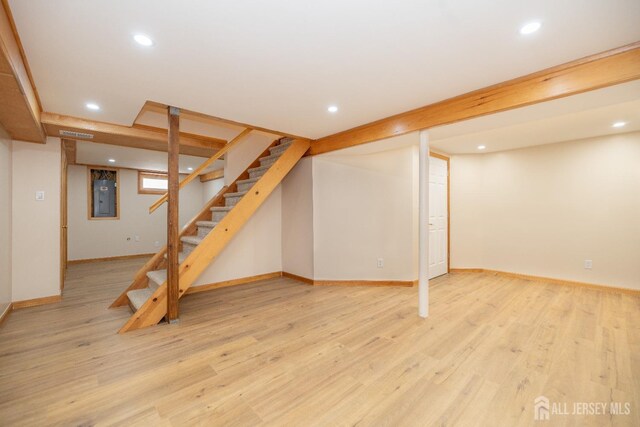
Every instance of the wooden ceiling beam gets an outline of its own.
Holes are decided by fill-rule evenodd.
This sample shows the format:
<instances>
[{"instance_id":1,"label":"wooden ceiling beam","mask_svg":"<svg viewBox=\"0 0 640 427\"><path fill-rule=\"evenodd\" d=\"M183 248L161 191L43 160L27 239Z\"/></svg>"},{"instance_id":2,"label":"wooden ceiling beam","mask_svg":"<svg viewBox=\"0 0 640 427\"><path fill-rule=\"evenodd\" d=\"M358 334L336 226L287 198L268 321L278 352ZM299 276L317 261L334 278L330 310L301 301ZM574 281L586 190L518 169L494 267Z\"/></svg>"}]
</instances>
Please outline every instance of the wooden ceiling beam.
<instances>
[{"instance_id":1,"label":"wooden ceiling beam","mask_svg":"<svg viewBox=\"0 0 640 427\"><path fill-rule=\"evenodd\" d=\"M220 169L214 170L208 173L207 173L200 175L200 182L204 183L210 181L224 177L224 169L222 168Z\"/></svg>"},{"instance_id":2,"label":"wooden ceiling beam","mask_svg":"<svg viewBox=\"0 0 640 427\"><path fill-rule=\"evenodd\" d=\"M2 0L0 10L0 123L13 139L31 142L46 143L46 136L40 122L41 109L37 92L33 83L28 65L6 0Z\"/></svg>"},{"instance_id":3,"label":"wooden ceiling beam","mask_svg":"<svg viewBox=\"0 0 640 427\"><path fill-rule=\"evenodd\" d=\"M206 146L210 146L212 145L217 146L217 150L221 148L227 144L227 140L219 138L210 137L208 136L185 132L180 131L180 135L181 139L187 139L191 141L201 141ZM141 124L135 124L131 127L157 132L166 133L169 132L165 129L147 125Z\"/></svg>"},{"instance_id":4,"label":"wooden ceiling beam","mask_svg":"<svg viewBox=\"0 0 640 427\"><path fill-rule=\"evenodd\" d=\"M52 113L42 112L41 120L48 135L81 141L100 143L136 148L167 152L168 148L168 131L165 129L149 127L139 128L94 121ZM183 154L204 157L209 157L226 145L226 140L184 133L180 133L180 153ZM66 131L91 134L94 138L76 138L61 135L59 131Z\"/></svg>"},{"instance_id":5,"label":"wooden ceiling beam","mask_svg":"<svg viewBox=\"0 0 640 427\"><path fill-rule=\"evenodd\" d=\"M640 79L640 41L632 44L581 59L449 99L367 124L316 140L311 144L310 155L319 154L447 124L573 95L634 80Z\"/></svg>"},{"instance_id":6,"label":"wooden ceiling beam","mask_svg":"<svg viewBox=\"0 0 640 427\"><path fill-rule=\"evenodd\" d=\"M68 165L75 165L77 162L77 144L75 140L61 139L62 147L65 152L66 157Z\"/></svg>"},{"instance_id":7,"label":"wooden ceiling beam","mask_svg":"<svg viewBox=\"0 0 640 427\"><path fill-rule=\"evenodd\" d=\"M310 140L311 139L276 130L255 126L253 125L213 116L181 108L181 117L184 119L198 119L207 121L213 124L224 124L244 128L250 128L256 131L284 137L288 137L296 139ZM159 113L166 111L167 105L153 101L147 101L144 105L136 120L141 116L144 111L147 111Z\"/></svg>"}]
</instances>

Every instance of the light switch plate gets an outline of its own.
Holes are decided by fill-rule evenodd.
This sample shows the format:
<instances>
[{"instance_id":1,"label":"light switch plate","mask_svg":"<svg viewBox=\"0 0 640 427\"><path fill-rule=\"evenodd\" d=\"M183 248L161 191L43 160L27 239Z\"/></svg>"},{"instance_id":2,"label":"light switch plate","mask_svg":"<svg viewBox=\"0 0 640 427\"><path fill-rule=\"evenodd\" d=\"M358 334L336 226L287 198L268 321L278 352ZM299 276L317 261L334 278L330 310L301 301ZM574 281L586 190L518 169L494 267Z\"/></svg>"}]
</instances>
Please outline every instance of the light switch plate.
<instances>
[{"instance_id":1,"label":"light switch plate","mask_svg":"<svg viewBox=\"0 0 640 427\"><path fill-rule=\"evenodd\" d=\"M45 192L43 191L36 191L35 195L36 201L44 201L45 199Z\"/></svg>"}]
</instances>

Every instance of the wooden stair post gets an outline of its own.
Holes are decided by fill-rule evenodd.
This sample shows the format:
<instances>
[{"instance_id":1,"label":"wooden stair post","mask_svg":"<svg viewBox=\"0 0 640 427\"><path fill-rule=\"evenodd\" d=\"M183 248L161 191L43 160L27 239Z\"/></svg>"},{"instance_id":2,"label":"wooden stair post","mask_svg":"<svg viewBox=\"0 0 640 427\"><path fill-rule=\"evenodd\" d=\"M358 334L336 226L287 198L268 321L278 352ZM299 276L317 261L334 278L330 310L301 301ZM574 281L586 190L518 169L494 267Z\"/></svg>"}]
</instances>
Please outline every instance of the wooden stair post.
<instances>
[{"instance_id":1,"label":"wooden stair post","mask_svg":"<svg viewBox=\"0 0 640 427\"><path fill-rule=\"evenodd\" d=\"M166 318L169 323L173 323L177 322L179 315L178 305L179 295L179 247L180 243L179 230L179 121L180 110L178 108L169 106L168 111L168 199L167 224L167 305Z\"/></svg>"},{"instance_id":2,"label":"wooden stair post","mask_svg":"<svg viewBox=\"0 0 640 427\"><path fill-rule=\"evenodd\" d=\"M220 254L233 238L238 233L257 210L310 148L310 140L297 139L292 141L290 145L279 157L250 188L244 195L186 257L179 267L178 297L185 295L190 287L200 275ZM154 325L167 316L169 285L168 281L160 285L119 331L121 333ZM228 187L224 187L218 195L208 204L213 208L223 196L237 191L237 181L250 177L251 165L233 184ZM129 289L135 289L141 286L137 275L136 279ZM114 302L114 306L119 303L120 298L126 298L126 292ZM198 217L191 222L191 232L195 231L193 226ZM256 158L252 169L260 169L254 164L260 160ZM143 270L150 266L152 262L143 268ZM264 160L264 154L259 158Z\"/></svg>"}]
</instances>

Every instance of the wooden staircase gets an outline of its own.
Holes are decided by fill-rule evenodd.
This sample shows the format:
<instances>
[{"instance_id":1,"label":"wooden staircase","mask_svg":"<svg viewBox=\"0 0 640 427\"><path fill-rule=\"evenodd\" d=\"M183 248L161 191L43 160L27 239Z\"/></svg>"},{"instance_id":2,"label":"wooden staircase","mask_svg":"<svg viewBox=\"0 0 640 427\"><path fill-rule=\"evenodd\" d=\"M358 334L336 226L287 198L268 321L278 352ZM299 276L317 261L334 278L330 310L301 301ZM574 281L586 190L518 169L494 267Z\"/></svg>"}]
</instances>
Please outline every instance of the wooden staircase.
<instances>
[{"instance_id":1,"label":"wooden staircase","mask_svg":"<svg viewBox=\"0 0 640 427\"><path fill-rule=\"evenodd\" d=\"M223 187L183 229L180 233L182 249L179 259L179 297L182 297L199 276L221 252L295 165L310 147L310 140L283 138L271 144L231 185ZM158 324L167 313L167 283L166 260L167 247L165 246L139 270L130 286L111 304L110 308L129 305L134 313L124 326L120 329L120 333ZM155 209L160 205L156 203L151 209Z\"/></svg>"}]
</instances>

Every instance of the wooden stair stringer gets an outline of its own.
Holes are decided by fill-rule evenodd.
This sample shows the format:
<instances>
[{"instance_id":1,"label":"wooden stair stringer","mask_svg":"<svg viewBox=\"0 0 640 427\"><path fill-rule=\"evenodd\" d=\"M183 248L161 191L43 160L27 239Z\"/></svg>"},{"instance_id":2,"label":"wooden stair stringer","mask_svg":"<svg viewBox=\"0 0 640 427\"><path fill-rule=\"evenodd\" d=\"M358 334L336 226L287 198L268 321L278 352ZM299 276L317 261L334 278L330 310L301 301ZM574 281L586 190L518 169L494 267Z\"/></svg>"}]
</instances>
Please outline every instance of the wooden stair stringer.
<instances>
[{"instance_id":1,"label":"wooden stair stringer","mask_svg":"<svg viewBox=\"0 0 640 427\"><path fill-rule=\"evenodd\" d=\"M197 234L197 221L204 221L212 219L212 215L210 208L216 206L225 206L224 195L237 189L237 181L249 177L249 169L260 165L260 158L268 155L269 151L279 140L276 140L260 154L234 182L224 187L211 199L207 203L195 217L188 223L183 228L179 236L182 237ZM112 304L109 308L113 308L117 307L130 305L127 293L132 290L145 288L148 283L147 273L151 271L166 268L166 264L165 255L167 251L166 244L163 248L137 272L132 283L129 286Z\"/></svg>"},{"instance_id":2,"label":"wooden stair stringer","mask_svg":"<svg viewBox=\"0 0 640 427\"><path fill-rule=\"evenodd\" d=\"M250 190L201 242L179 267L179 297L182 297L200 275L220 254L232 239L241 229L285 177L310 148L310 140L297 139L292 142L290 146L281 156L253 186ZM127 322L120 330L120 333L155 325L165 316L167 306L166 281L154 293Z\"/></svg>"},{"instance_id":3,"label":"wooden stair stringer","mask_svg":"<svg viewBox=\"0 0 640 427\"><path fill-rule=\"evenodd\" d=\"M165 261L165 255L168 247L165 245L137 272L132 282L113 302L109 308L113 308L128 305L128 301L127 292L137 289L141 289L147 286L148 280L147 273L151 271L161 269ZM224 195L231 186L224 186L213 198L208 201L198 214L195 215L181 230L179 238L193 233L197 228L196 222L211 219L211 215L210 208L224 201Z\"/></svg>"}]
</instances>

